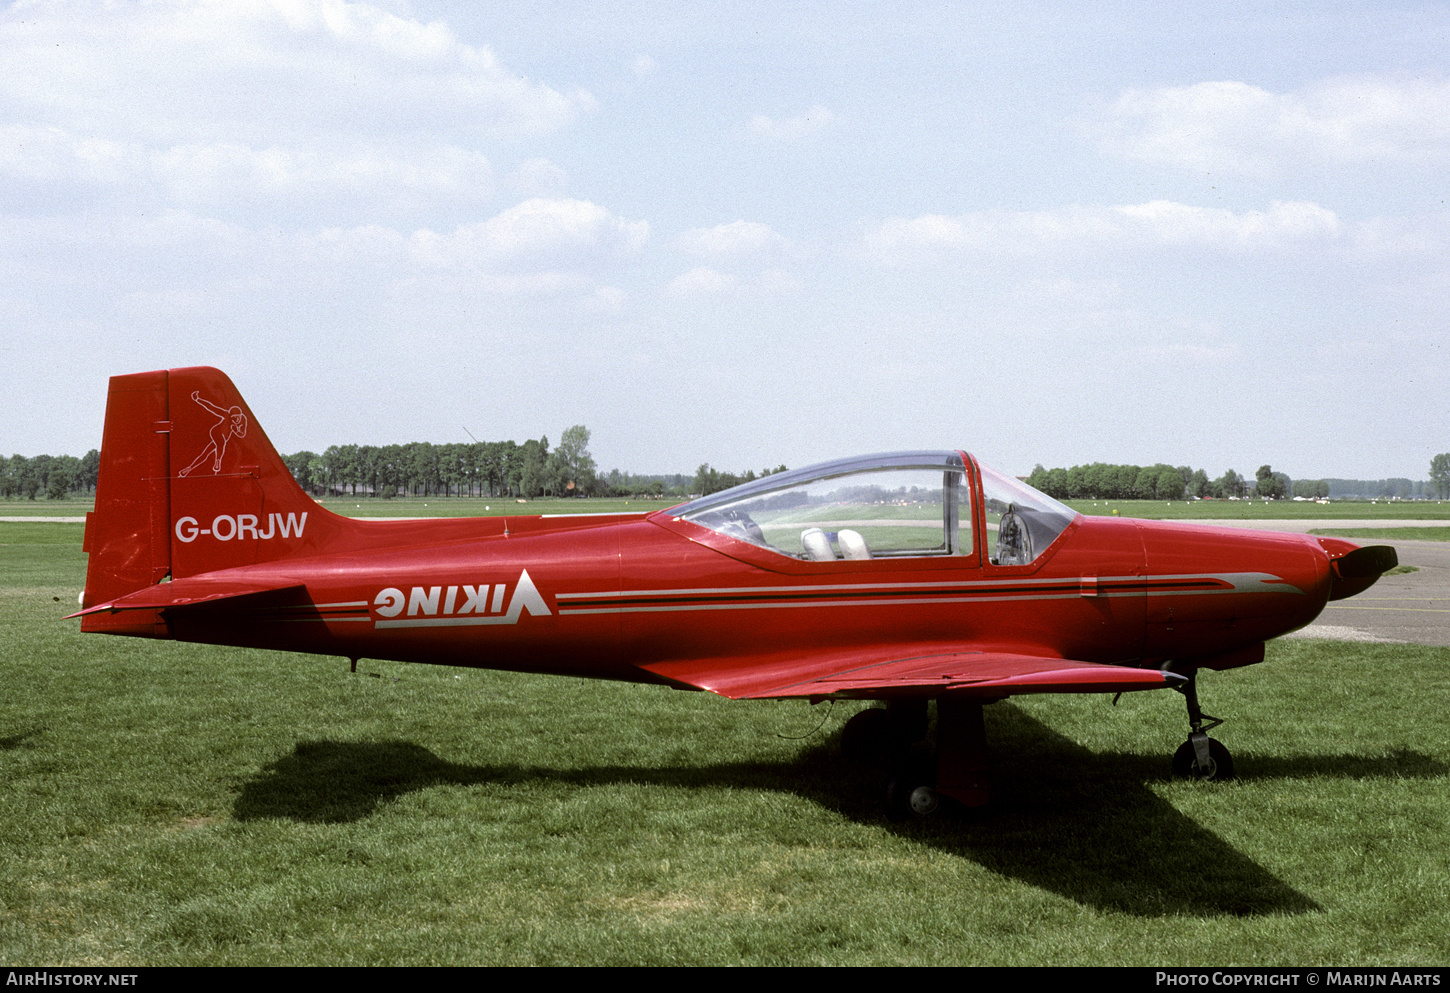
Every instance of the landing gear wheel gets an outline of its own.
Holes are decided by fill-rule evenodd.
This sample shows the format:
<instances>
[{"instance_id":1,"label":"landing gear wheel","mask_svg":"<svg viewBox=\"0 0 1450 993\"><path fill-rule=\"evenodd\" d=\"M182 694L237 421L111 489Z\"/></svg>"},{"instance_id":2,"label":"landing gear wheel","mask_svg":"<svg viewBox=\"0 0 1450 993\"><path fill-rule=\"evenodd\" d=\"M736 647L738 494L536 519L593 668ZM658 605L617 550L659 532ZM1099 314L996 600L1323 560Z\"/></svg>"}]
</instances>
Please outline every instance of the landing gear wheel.
<instances>
[{"instance_id":1,"label":"landing gear wheel","mask_svg":"<svg viewBox=\"0 0 1450 993\"><path fill-rule=\"evenodd\" d=\"M899 821L925 819L937 813L941 806L941 799L935 787L935 773L931 763L923 761L907 761L897 768L890 779L887 789L887 814L891 819Z\"/></svg>"},{"instance_id":2,"label":"landing gear wheel","mask_svg":"<svg viewBox=\"0 0 1450 993\"><path fill-rule=\"evenodd\" d=\"M894 723L888 711L879 707L861 711L848 720L843 729L841 745L844 755L851 761L862 763L873 762L883 757L891 750L896 738Z\"/></svg>"},{"instance_id":3,"label":"landing gear wheel","mask_svg":"<svg viewBox=\"0 0 1450 993\"><path fill-rule=\"evenodd\" d=\"M1194 741L1190 739L1177 749L1173 757L1172 768L1174 776L1182 778L1193 778L1204 781L1225 781L1233 778L1234 772L1233 760L1227 748L1215 739L1205 737L1208 753L1208 761L1204 763L1200 761Z\"/></svg>"}]
</instances>

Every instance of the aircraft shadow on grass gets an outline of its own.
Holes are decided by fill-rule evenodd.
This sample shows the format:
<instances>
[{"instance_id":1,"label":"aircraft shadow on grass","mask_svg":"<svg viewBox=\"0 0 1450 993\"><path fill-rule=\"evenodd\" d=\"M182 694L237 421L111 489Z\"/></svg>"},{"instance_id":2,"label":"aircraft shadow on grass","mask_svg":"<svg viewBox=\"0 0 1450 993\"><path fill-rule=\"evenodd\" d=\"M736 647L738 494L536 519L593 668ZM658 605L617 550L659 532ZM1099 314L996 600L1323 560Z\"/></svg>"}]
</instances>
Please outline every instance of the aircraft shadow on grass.
<instances>
[{"instance_id":1,"label":"aircraft shadow on grass","mask_svg":"<svg viewBox=\"0 0 1450 993\"><path fill-rule=\"evenodd\" d=\"M1320 906L1155 794L1149 785L1165 781L1167 759L1130 753L1093 753L1006 703L988 708L996 787L992 806L931 822L895 825L893 829L1000 874L1092 906L1138 915L1250 916L1312 912ZM244 787L233 808L237 820L282 818L311 823L340 823L361 820L401 795L442 785L557 783L581 788L622 783L679 788L774 789L804 797L861 822L880 822L880 807L863 798L862 781L881 772L846 766L834 738L791 761L690 766L591 766L573 770L509 764L453 764L412 742L302 742ZM1240 777L1247 780L1298 776L1427 778L1445 775L1447 765L1408 750L1379 758L1346 755L1241 761Z\"/></svg>"},{"instance_id":2,"label":"aircraft shadow on grass","mask_svg":"<svg viewBox=\"0 0 1450 993\"><path fill-rule=\"evenodd\" d=\"M44 728L37 728L32 730L9 736L0 736L0 751L8 751L21 748L30 748L35 746L33 740L43 733Z\"/></svg>"}]
</instances>

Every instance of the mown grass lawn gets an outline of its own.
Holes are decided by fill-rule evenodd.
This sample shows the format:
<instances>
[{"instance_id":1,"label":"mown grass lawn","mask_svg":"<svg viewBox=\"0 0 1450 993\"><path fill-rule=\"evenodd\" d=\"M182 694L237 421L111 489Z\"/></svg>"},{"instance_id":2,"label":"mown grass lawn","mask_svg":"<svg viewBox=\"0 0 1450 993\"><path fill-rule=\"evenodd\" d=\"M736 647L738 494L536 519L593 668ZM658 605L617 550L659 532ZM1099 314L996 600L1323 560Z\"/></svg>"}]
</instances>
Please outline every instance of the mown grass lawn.
<instances>
[{"instance_id":1,"label":"mown grass lawn","mask_svg":"<svg viewBox=\"0 0 1450 993\"><path fill-rule=\"evenodd\" d=\"M733 702L660 688L369 662L350 675L346 660L91 636L67 620L85 569L74 524L0 525L0 957L11 964L1445 964L1450 961L1450 720L1450 649L1303 641L1273 643L1266 665L1202 679L1204 707L1231 720L1218 734L1234 751L1241 778L1225 785L1170 781L1167 759L1186 731L1182 700L1174 693L1128 694L1113 708L1105 697L1027 697L987 708L999 782L994 807L925 826L892 824L880 814L878 770L849 768L835 755L840 725L855 707Z\"/></svg>"},{"instance_id":2,"label":"mown grass lawn","mask_svg":"<svg viewBox=\"0 0 1450 993\"><path fill-rule=\"evenodd\" d=\"M1185 520L1219 519L1236 520L1320 520L1349 519L1368 522L1406 520L1450 520L1450 501L1335 501L1325 504L1306 501L1223 500L1172 501L1137 500L1067 500L1067 504L1078 512L1091 516L1116 516L1144 519Z\"/></svg>"}]
</instances>

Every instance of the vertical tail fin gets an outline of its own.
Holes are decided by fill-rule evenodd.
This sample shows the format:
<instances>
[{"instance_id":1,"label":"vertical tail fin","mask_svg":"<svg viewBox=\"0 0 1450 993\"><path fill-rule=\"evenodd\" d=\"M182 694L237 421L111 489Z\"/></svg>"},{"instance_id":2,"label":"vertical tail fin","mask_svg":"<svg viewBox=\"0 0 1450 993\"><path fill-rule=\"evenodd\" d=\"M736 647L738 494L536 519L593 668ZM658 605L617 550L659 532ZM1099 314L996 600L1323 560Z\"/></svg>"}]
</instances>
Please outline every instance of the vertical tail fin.
<instances>
[{"instance_id":1,"label":"vertical tail fin","mask_svg":"<svg viewBox=\"0 0 1450 993\"><path fill-rule=\"evenodd\" d=\"M85 545L89 558L83 608L100 604L164 580L315 552L352 529L352 522L321 508L299 487L229 378L214 368L197 367L113 377L110 381L95 510L87 519ZM89 629L114 628L105 616L89 615Z\"/></svg>"}]
</instances>

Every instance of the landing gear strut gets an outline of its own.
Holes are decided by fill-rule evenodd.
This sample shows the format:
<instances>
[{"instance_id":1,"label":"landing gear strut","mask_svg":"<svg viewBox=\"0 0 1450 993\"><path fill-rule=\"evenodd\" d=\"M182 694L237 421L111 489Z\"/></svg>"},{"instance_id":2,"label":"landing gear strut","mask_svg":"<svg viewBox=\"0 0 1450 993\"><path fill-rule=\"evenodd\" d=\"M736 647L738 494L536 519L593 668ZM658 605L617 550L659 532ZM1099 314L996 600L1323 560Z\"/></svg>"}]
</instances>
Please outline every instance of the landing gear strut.
<instances>
[{"instance_id":1,"label":"landing gear strut","mask_svg":"<svg viewBox=\"0 0 1450 993\"><path fill-rule=\"evenodd\" d=\"M1187 673L1187 681L1176 688L1185 696L1190 725L1190 733L1187 741L1177 749L1171 762L1174 776L1209 781L1226 781L1234 776L1233 759L1227 748L1218 741L1207 736L1207 732L1223 723L1222 719L1204 713L1199 705L1196 687L1197 669Z\"/></svg>"},{"instance_id":2,"label":"landing gear strut","mask_svg":"<svg viewBox=\"0 0 1450 993\"><path fill-rule=\"evenodd\" d=\"M945 696L937 699L936 748L925 756L912 746L927 736L927 702L923 700L890 701L886 707L863 711L854 716L843 729L842 746L847 756L860 762L886 758L890 762L886 793L887 815L897 820L928 818L936 814L948 799L965 806L980 806L988 801L988 759L981 701Z\"/></svg>"}]
</instances>

